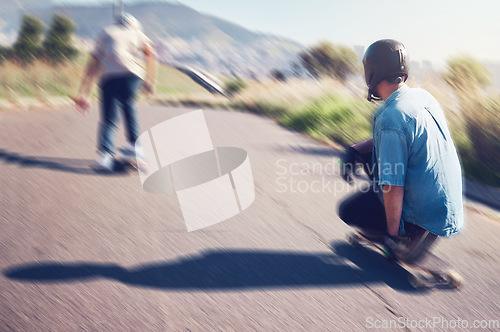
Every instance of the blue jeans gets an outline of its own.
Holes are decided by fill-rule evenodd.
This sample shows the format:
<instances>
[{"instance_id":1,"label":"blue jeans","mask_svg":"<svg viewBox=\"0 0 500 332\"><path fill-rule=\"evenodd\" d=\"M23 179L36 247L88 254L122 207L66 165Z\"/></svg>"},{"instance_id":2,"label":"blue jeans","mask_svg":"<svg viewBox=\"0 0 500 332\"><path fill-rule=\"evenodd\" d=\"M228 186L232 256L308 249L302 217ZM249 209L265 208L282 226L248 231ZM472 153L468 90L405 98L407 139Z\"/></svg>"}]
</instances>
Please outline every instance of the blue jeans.
<instances>
[{"instance_id":1,"label":"blue jeans","mask_svg":"<svg viewBox=\"0 0 500 332\"><path fill-rule=\"evenodd\" d=\"M123 113L126 129L127 140L134 145L139 135L139 127L136 109L134 104L136 96L142 81L138 76L132 75L117 77L107 79L101 82L101 117L98 136L98 150L102 152L107 152L114 155L114 132L117 127L119 117L117 107L119 102Z\"/></svg>"},{"instance_id":2,"label":"blue jeans","mask_svg":"<svg viewBox=\"0 0 500 332\"><path fill-rule=\"evenodd\" d=\"M346 224L363 230L368 233L381 234L387 234L387 225L385 209L376 192L374 190L372 185L369 191L360 191L350 196L341 203L338 209L338 215Z\"/></svg>"}]
</instances>

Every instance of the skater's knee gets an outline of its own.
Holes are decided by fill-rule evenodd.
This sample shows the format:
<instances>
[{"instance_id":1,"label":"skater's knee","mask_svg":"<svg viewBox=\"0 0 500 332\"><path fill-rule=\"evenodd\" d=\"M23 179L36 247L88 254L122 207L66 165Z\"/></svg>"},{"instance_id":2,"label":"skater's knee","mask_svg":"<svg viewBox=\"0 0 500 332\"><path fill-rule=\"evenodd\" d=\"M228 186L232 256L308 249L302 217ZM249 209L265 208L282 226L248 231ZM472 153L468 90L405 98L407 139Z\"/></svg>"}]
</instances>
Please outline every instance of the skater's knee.
<instances>
[{"instance_id":1,"label":"skater's knee","mask_svg":"<svg viewBox=\"0 0 500 332\"><path fill-rule=\"evenodd\" d=\"M340 219L344 220L345 214L345 209L344 202L343 202L339 204L337 208L337 213Z\"/></svg>"},{"instance_id":2,"label":"skater's knee","mask_svg":"<svg viewBox=\"0 0 500 332\"><path fill-rule=\"evenodd\" d=\"M351 203L350 205L349 202L345 201L338 206L338 211L337 211L339 218L345 222L345 223L349 224L349 220L352 219Z\"/></svg>"}]
</instances>

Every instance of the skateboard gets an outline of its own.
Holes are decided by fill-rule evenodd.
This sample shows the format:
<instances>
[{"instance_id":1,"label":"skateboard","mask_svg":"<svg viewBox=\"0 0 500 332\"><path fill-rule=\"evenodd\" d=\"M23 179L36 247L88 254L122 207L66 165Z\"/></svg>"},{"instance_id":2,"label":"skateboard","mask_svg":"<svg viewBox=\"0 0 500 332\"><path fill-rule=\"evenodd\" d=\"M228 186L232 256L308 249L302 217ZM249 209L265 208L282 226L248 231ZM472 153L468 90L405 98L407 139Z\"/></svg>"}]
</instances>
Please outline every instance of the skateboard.
<instances>
[{"instance_id":1,"label":"skateboard","mask_svg":"<svg viewBox=\"0 0 500 332\"><path fill-rule=\"evenodd\" d=\"M395 258L380 244L368 238L358 231L355 230L348 235L348 241L351 246L356 247L364 244L370 246L384 255L388 259L392 260L398 264L409 273L408 280L411 286L416 289L427 288L443 285L453 288L457 288L462 284L462 280L460 276L453 268L450 264L444 261L430 252L427 252L418 262L412 263L406 262L401 259Z\"/></svg>"},{"instance_id":2,"label":"skateboard","mask_svg":"<svg viewBox=\"0 0 500 332\"><path fill-rule=\"evenodd\" d=\"M134 157L130 157L123 156L119 157L115 160L115 169L121 169L125 171L126 171L131 168L132 169L144 174L148 174L148 166L144 161L138 160Z\"/></svg>"},{"instance_id":3,"label":"skateboard","mask_svg":"<svg viewBox=\"0 0 500 332\"><path fill-rule=\"evenodd\" d=\"M94 171L99 174L127 174L131 170L137 171L143 174L148 174L148 165L143 161L139 161L133 157L129 157L122 156L114 158L113 169L109 170L102 169L96 166L90 166Z\"/></svg>"},{"instance_id":4,"label":"skateboard","mask_svg":"<svg viewBox=\"0 0 500 332\"><path fill-rule=\"evenodd\" d=\"M139 172L143 174L148 174L148 165L144 160L136 158L135 153L132 155L124 148L118 148L119 156L115 159L116 163L115 168L120 168L125 171L128 171L130 168Z\"/></svg>"}]
</instances>

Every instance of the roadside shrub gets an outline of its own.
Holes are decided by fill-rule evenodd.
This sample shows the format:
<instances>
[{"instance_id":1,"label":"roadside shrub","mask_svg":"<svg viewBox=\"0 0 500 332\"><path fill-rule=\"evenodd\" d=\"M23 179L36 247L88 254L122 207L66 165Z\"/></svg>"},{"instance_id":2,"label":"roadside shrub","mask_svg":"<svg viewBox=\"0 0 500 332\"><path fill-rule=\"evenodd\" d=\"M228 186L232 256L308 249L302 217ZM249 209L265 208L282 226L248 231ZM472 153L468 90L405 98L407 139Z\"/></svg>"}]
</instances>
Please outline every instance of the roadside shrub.
<instances>
[{"instance_id":1,"label":"roadside shrub","mask_svg":"<svg viewBox=\"0 0 500 332\"><path fill-rule=\"evenodd\" d=\"M464 107L463 115L464 119L463 131L466 136L457 146L459 150L465 173L468 177L486 184L500 187L500 99L489 99L485 98L467 103Z\"/></svg>"},{"instance_id":2,"label":"roadside shrub","mask_svg":"<svg viewBox=\"0 0 500 332\"><path fill-rule=\"evenodd\" d=\"M359 62L357 54L351 48L344 45L335 45L329 42L322 42L306 51L299 54L299 56L302 66L314 77L318 78L324 75L334 77L339 80L345 82L348 77L359 70Z\"/></svg>"},{"instance_id":3,"label":"roadside shrub","mask_svg":"<svg viewBox=\"0 0 500 332\"><path fill-rule=\"evenodd\" d=\"M345 98L334 95L326 95L316 99L281 118L279 122L285 126L290 127L316 138L327 138L335 141L345 146L351 145L357 142L370 138L372 134L372 117L373 105L362 99L355 99Z\"/></svg>"},{"instance_id":4,"label":"roadside shrub","mask_svg":"<svg viewBox=\"0 0 500 332\"><path fill-rule=\"evenodd\" d=\"M232 80L225 82L225 88L226 92L230 95L233 95L240 92L248 86L248 83L244 80L240 78L237 78Z\"/></svg>"},{"instance_id":5,"label":"roadside shrub","mask_svg":"<svg viewBox=\"0 0 500 332\"><path fill-rule=\"evenodd\" d=\"M279 119L283 116L289 112L289 110L287 106L281 102L277 100L269 99L262 99L251 102L242 105L242 109L246 109L254 113L260 114L266 116L277 119Z\"/></svg>"},{"instance_id":6,"label":"roadside shrub","mask_svg":"<svg viewBox=\"0 0 500 332\"><path fill-rule=\"evenodd\" d=\"M447 70L444 74L445 81L453 88L459 101L460 121L450 129L455 133L454 139L459 152L466 177L490 185L500 187L500 99L488 97L485 89L491 85L491 74L482 63L468 56L461 55L452 58L447 62L448 66Z\"/></svg>"}]
</instances>

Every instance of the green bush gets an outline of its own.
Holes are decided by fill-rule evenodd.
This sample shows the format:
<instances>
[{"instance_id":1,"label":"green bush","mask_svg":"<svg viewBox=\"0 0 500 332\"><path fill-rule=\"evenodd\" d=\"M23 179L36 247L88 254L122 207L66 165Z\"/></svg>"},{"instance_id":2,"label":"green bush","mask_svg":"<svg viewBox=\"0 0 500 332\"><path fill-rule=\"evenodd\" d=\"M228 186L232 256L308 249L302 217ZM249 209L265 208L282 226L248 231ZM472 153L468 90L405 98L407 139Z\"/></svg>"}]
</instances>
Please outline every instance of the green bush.
<instances>
[{"instance_id":1,"label":"green bush","mask_svg":"<svg viewBox=\"0 0 500 332\"><path fill-rule=\"evenodd\" d=\"M252 103L245 103L244 105L240 105L242 109L246 109L252 112L280 120L279 119L290 111L284 103L263 99L263 100L259 100Z\"/></svg>"},{"instance_id":2,"label":"green bush","mask_svg":"<svg viewBox=\"0 0 500 332\"><path fill-rule=\"evenodd\" d=\"M481 87L485 87L491 84L491 74L483 64L470 56L460 55L452 58L447 61L447 70L444 74L445 81L457 92L459 96L467 96L476 95Z\"/></svg>"},{"instance_id":3,"label":"green bush","mask_svg":"<svg viewBox=\"0 0 500 332\"><path fill-rule=\"evenodd\" d=\"M328 95L317 99L282 117L279 121L285 126L290 127L316 138L327 138L335 141L345 146L351 145L357 142L370 138L372 134L372 117L373 105L361 99L350 99L332 95Z\"/></svg>"},{"instance_id":4,"label":"green bush","mask_svg":"<svg viewBox=\"0 0 500 332\"><path fill-rule=\"evenodd\" d=\"M490 185L500 187L500 99L484 99L471 102L464 106L464 117L465 123L462 129L463 133L466 137L459 140L457 145L461 158L464 170L467 177L484 183Z\"/></svg>"},{"instance_id":5,"label":"green bush","mask_svg":"<svg viewBox=\"0 0 500 332\"><path fill-rule=\"evenodd\" d=\"M235 78L235 79L225 82L225 88L226 92L230 95L233 95L241 91L247 87L248 83L244 80L240 78Z\"/></svg>"},{"instance_id":6,"label":"green bush","mask_svg":"<svg viewBox=\"0 0 500 332\"><path fill-rule=\"evenodd\" d=\"M359 70L359 62L357 54L351 48L344 45L335 45L329 42L321 42L321 43L304 52L300 53L299 56L301 63L308 72L314 77L319 77L323 75L334 77L342 81L346 81L347 77Z\"/></svg>"},{"instance_id":7,"label":"green bush","mask_svg":"<svg viewBox=\"0 0 500 332\"><path fill-rule=\"evenodd\" d=\"M464 172L466 177L489 185L500 187L500 99L485 97L484 88L491 85L491 74L482 63L468 56L457 56L449 60L447 70L444 74L445 80L455 91L460 102L461 122L452 124L451 129L454 134L454 140L461 158Z\"/></svg>"},{"instance_id":8,"label":"green bush","mask_svg":"<svg viewBox=\"0 0 500 332\"><path fill-rule=\"evenodd\" d=\"M53 15L51 26L43 43L43 51L45 58L54 63L60 63L69 60L74 60L78 55L78 50L73 46L72 35L76 29L74 22L70 19L64 16L58 15Z\"/></svg>"},{"instance_id":9,"label":"green bush","mask_svg":"<svg viewBox=\"0 0 500 332\"><path fill-rule=\"evenodd\" d=\"M3 64L4 61L9 59L12 55L12 49L8 47L0 46L0 64Z\"/></svg>"},{"instance_id":10,"label":"green bush","mask_svg":"<svg viewBox=\"0 0 500 332\"><path fill-rule=\"evenodd\" d=\"M16 41L13 46L13 56L19 61L25 64L33 62L36 59L41 55L42 51L41 42L42 44L42 34L44 27L44 23L34 16L29 16L25 15L23 18L20 30Z\"/></svg>"}]
</instances>

